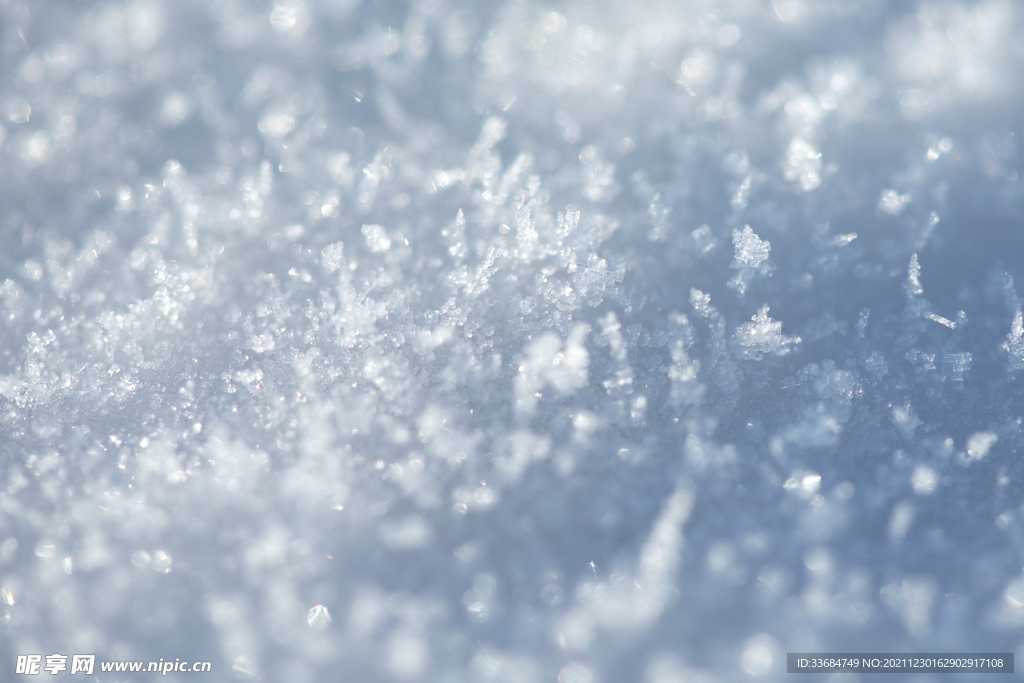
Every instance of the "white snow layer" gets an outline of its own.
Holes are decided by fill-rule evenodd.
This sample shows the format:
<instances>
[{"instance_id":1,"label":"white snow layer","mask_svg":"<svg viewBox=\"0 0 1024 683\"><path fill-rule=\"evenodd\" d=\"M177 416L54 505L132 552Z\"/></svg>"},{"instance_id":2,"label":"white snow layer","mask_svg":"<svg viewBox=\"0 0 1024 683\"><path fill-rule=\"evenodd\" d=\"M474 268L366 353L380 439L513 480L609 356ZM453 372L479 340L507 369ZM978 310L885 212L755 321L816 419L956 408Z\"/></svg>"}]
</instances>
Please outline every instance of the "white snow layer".
<instances>
[{"instance_id":1,"label":"white snow layer","mask_svg":"<svg viewBox=\"0 0 1024 683\"><path fill-rule=\"evenodd\" d=\"M1023 94L1022 7L1007 0L910 4L838 0L569 2L139 0L96 3L0 1L0 606L4 680L18 654L95 653L100 660L212 660L212 674L171 674L161 680L540 682L583 683L784 680L786 652L1017 652L1024 642L1021 376L1024 327L1015 281L1024 280L1024 198L1016 149Z\"/></svg>"}]
</instances>

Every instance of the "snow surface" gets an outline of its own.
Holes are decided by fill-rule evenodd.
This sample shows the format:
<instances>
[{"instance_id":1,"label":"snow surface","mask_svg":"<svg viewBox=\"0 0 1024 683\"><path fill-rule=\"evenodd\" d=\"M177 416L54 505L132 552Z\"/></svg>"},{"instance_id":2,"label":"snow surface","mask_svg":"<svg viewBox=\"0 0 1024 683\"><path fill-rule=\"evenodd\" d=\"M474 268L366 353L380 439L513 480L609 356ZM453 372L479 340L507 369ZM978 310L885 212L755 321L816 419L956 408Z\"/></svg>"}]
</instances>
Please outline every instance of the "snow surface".
<instances>
[{"instance_id":1,"label":"snow surface","mask_svg":"<svg viewBox=\"0 0 1024 683\"><path fill-rule=\"evenodd\" d=\"M1016 150L1024 92L1023 10L1011 1L902 3L838 0L454 3L448 0L26 2L0 1L0 93L0 647L6 680L17 654L96 653L99 659L212 660L213 674L172 674L160 680L535 682L583 683L784 680L785 652L1014 652L1024 644L1024 531L1022 431L1024 196Z\"/></svg>"}]
</instances>

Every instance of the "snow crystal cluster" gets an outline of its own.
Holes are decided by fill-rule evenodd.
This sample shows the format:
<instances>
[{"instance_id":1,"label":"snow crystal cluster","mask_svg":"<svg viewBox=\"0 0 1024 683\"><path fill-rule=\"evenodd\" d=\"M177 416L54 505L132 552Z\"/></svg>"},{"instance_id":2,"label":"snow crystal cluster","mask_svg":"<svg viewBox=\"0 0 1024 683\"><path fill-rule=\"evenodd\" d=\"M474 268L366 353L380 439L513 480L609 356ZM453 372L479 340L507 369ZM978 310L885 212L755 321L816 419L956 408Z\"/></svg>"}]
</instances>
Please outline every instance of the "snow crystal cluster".
<instances>
[{"instance_id":1,"label":"snow crystal cluster","mask_svg":"<svg viewBox=\"0 0 1024 683\"><path fill-rule=\"evenodd\" d=\"M19 654L95 654L98 661L211 661L211 674L171 673L161 680L378 681L464 683L579 683L786 680L786 652L1024 652L1024 409L1020 393L1024 360L1024 197L1017 138L1024 95L1024 9L1008 0L887 2L702 0L463 2L459 0L106 0L0 0L0 664L6 681Z\"/></svg>"}]
</instances>

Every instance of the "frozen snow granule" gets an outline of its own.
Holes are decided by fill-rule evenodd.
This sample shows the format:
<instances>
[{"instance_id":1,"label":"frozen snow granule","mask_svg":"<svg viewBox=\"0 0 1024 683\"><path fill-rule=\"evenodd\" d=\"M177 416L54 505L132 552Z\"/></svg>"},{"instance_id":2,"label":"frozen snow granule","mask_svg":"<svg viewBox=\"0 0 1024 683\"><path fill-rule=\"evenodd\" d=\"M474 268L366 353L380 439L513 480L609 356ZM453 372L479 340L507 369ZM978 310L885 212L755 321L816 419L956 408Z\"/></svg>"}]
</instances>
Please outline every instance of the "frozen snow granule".
<instances>
[{"instance_id":1,"label":"frozen snow granule","mask_svg":"<svg viewBox=\"0 0 1024 683\"><path fill-rule=\"evenodd\" d=\"M259 130L267 137L273 139L278 139L282 138L295 129L296 123L295 117L293 111L287 108L283 109L271 108L264 115L260 120L258 126Z\"/></svg>"},{"instance_id":2,"label":"frozen snow granule","mask_svg":"<svg viewBox=\"0 0 1024 683\"><path fill-rule=\"evenodd\" d=\"M333 622L329 612L328 608L323 605L318 604L309 610L307 614L307 624L316 631L323 631Z\"/></svg>"},{"instance_id":3,"label":"frozen snow granule","mask_svg":"<svg viewBox=\"0 0 1024 683\"><path fill-rule=\"evenodd\" d=\"M418 678L428 665L430 661L430 651L427 644L421 635L409 629L404 629L395 633L388 642L387 668L398 680L409 680Z\"/></svg>"},{"instance_id":4,"label":"frozen snow granule","mask_svg":"<svg viewBox=\"0 0 1024 683\"><path fill-rule=\"evenodd\" d=\"M834 559L831 552L826 547L820 546L811 546L805 550L803 557L805 566L812 572L819 575L829 575L834 568Z\"/></svg>"},{"instance_id":5,"label":"frozen snow granule","mask_svg":"<svg viewBox=\"0 0 1024 683\"><path fill-rule=\"evenodd\" d=\"M906 439L911 439L918 426L922 423L918 418L910 403L909 402L902 405L894 405L890 406L893 421L903 434Z\"/></svg>"},{"instance_id":6,"label":"frozen snow granule","mask_svg":"<svg viewBox=\"0 0 1024 683\"><path fill-rule=\"evenodd\" d=\"M1010 369L1014 371L1024 370L1024 313L1019 309L1015 311L1013 322L1011 325L1011 329L1006 339L1001 345L1001 349L1008 354Z\"/></svg>"},{"instance_id":7,"label":"frozen snow granule","mask_svg":"<svg viewBox=\"0 0 1024 683\"><path fill-rule=\"evenodd\" d=\"M736 275L726 285L743 295L757 273L768 276L772 273L773 265L768 260L770 252L770 243L766 240L762 240L752 229L747 224L742 231L733 229L734 259L729 267L739 270Z\"/></svg>"},{"instance_id":8,"label":"frozen snow granule","mask_svg":"<svg viewBox=\"0 0 1024 683\"><path fill-rule=\"evenodd\" d=\"M938 485L939 477L934 469L926 465L918 465L914 470L911 479L912 486L915 493L922 496L927 496L932 494Z\"/></svg>"},{"instance_id":9,"label":"frozen snow granule","mask_svg":"<svg viewBox=\"0 0 1024 683\"><path fill-rule=\"evenodd\" d=\"M971 434L968 438L966 446L967 454L971 460L981 460L986 456L993 445L998 441L998 437L994 432L988 431L982 431Z\"/></svg>"},{"instance_id":10,"label":"frozen snow granule","mask_svg":"<svg viewBox=\"0 0 1024 683\"><path fill-rule=\"evenodd\" d=\"M821 153L817 150L808 141L798 136L792 139L788 148L784 174L787 180L796 184L802 191L807 192L814 190L821 184Z\"/></svg>"},{"instance_id":11,"label":"frozen snow granule","mask_svg":"<svg viewBox=\"0 0 1024 683\"><path fill-rule=\"evenodd\" d=\"M865 361L865 366L868 372L878 381L888 373L888 365L883 356L874 350L869 357Z\"/></svg>"},{"instance_id":12,"label":"frozen snow granule","mask_svg":"<svg viewBox=\"0 0 1024 683\"><path fill-rule=\"evenodd\" d=\"M733 267L747 267L756 268L769 258L770 250L770 243L766 240L761 240L748 224L741 231L734 229L732 237L735 251Z\"/></svg>"},{"instance_id":13,"label":"frozen snow granule","mask_svg":"<svg viewBox=\"0 0 1024 683\"><path fill-rule=\"evenodd\" d=\"M901 542L906 536L914 521L916 513L912 505L905 502L901 502L894 507L890 520L888 531L890 540L894 542Z\"/></svg>"},{"instance_id":14,"label":"frozen snow granule","mask_svg":"<svg viewBox=\"0 0 1024 683\"><path fill-rule=\"evenodd\" d=\"M239 678L245 680L255 679L259 672L259 662L255 656L244 654L235 658L232 667L234 674Z\"/></svg>"},{"instance_id":15,"label":"frozen snow granule","mask_svg":"<svg viewBox=\"0 0 1024 683\"><path fill-rule=\"evenodd\" d=\"M433 531L429 525L421 516L413 515L400 521L392 522L382 526L381 533L382 538L387 546L394 549L413 549L427 547L433 538Z\"/></svg>"},{"instance_id":16,"label":"frozen snow granule","mask_svg":"<svg viewBox=\"0 0 1024 683\"><path fill-rule=\"evenodd\" d=\"M308 13L303 3L297 0L286 0L274 4L274 8L269 17L270 23L275 32L282 34L300 35L304 33L309 24L309 18Z\"/></svg>"},{"instance_id":17,"label":"frozen snow granule","mask_svg":"<svg viewBox=\"0 0 1024 683\"><path fill-rule=\"evenodd\" d=\"M695 94L695 88L711 81L714 77L717 66L714 54L708 50L700 48L695 48L689 52L687 56L682 62L677 73L675 82L685 87L691 94Z\"/></svg>"},{"instance_id":18,"label":"frozen snow granule","mask_svg":"<svg viewBox=\"0 0 1024 683\"><path fill-rule=\"evenodd\" d=\"M343 256L344 246L343 242L336 242L323 248L321 252L321 265L328 273L333 272L339 269L343 262Z\"/></svg>"},{"instance_id":19,"label":"frozen snow granule","mask_svg":"<svg viewBox=\"0 0 1024 683\"><path fill-rule=\"evenodd\" d=\"M782 335L782 322L774 320L768 316L769 307L765 305L752 317L751 321L739 326L733 336L733 343L738 355L742 358L754 360L759 360L766 354L782 356L788 354L803 341L799 336Z\"/></svg>"},{"instance_id":20,"label":"frozen snow granule","mask_svg":"<svg viewBox=\"0 0 1024 683\"><path fill-rule=\"evenodd\" d=\"M370 251L374 253L382 253L388 251L391 247L392 242L382 226L375 224L366 224L362 226L361 231L365 238Z\"/></svg>"},{"instance_id":21,"label":"frozen snow granule","mask_svg":"<svg viewBox=\"0 0 1024 683\"><path fill-rule=\"evenodd\" d=\"M779 648L778 644L772 636L766 633L762 633L751 638L744 643L740 661L742 670L751 676L762 676L770 672L776 657L782 656L778 654Z\"/></svg>"},{"instance_id":22,"label":"frozen snow granule","mask_svg":"<svg viewBox=\"0 0 1024 683\"><path fill-rule=\"evenodd\" d=\"M564 345L554 333L546 332L531 341L524 350L524 357L513 382L516 399L517 410L528 414L532 413L538 400L542 395L540 390L546 385L552 386L562 395L570 394L586 384L588 376L589 354L585 342L591 328L586 323L578 323L570 331Z\"/></svg>"},{"instance_id":23,"label":"frozen snow granule","mask_svg":"<svg viewBox=\"0 0 1024 683\"><path fill-rule=\"evenodd\" d=\"M706 254L712 250L718 244L708 224L705 224L691 232L691 236L700 254Z\"/></svg>"},{"instance_id":24,"label":"frozen snow granule","mask_svg":"<svg viewBox=\"0 0 1024 683\"><path fill-rule=\"evenodd\" d=\"M961 352L957 353L944 354L943 359L943 379L952 381L958 384L963 384L966 375L970 369L972 360L972 354L968 352Z\"/></svg>"},{"instance_id":25,"label":"frozen snow granule","mask_svg":"<svg viewBox=\"0 0 1024 683\"><path fill-rule=\"evenodd\" d=\"M614 181L615 176L616 164L605 162L598 151L593 146L589 145L580 153L580 160L583 167L581 174L585 182L583 193L586 198L594 202L607 202L617 194L618 188Z\"/></svg>"},{"instance_id":26,"label":"frozen snow granule","mask_svg":"<svg viewBox=\"0 0 1024 683\"><path fill-rule=\"evenodd\" d=\"M192 114L193 108L191 100L180 92L174 91L166 96L161 107L160 114L160 120L163 125L167 127L175 127L181 124Z\"/></svg>"},{"instance_id":27,"label":"frozen snow granule","mask_svg":"<svg viewBox=\"0 0 1024 683\"><path fill-rule=\"evenodd\" d=\"M896 189L887 189L882 191L881 195L878 202L878 210L891 216L897 216L901 214L911 199L910 194L900 194Z\"/></svg>"},{"instance_id":28,"label":"frozen snow granule","mask_svg":"<svg viewBox=\"0 0 1024 683\"><path fill-rule=\"evenodd\" d=\"M952 149L953 141L947 137L940 140L929 148L926 154L927 161L936 161L942 154L948 152Z\"/></svg>"}]
</instances>

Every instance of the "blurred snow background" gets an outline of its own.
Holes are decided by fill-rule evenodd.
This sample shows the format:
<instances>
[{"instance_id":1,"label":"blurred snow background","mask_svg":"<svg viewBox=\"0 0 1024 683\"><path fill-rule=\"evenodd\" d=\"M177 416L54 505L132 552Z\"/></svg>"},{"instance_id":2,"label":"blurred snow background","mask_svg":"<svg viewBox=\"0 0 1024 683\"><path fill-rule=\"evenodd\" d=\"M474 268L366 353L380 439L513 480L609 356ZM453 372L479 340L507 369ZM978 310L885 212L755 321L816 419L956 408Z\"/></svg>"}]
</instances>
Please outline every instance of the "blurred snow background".
<instances>
[{"instance_id":1,"label":"blurred snow background","mask_svg":"<svg viewBox=\"0 0 1024 683\"><path fill-rule=\"evenodd\" d=\"M650 683L784 678L786 651L1015 651L1024 641L1021 372L1024 368L1024 186L1018 176L1024 19L1008 1L897 3L839 0L458 3L441 0L2 2L0 6L0 570L4 667L19 653L96 653L100 659L213 660L208 680Z\"/></svg>"}]
</instances>

